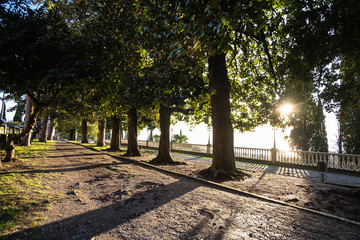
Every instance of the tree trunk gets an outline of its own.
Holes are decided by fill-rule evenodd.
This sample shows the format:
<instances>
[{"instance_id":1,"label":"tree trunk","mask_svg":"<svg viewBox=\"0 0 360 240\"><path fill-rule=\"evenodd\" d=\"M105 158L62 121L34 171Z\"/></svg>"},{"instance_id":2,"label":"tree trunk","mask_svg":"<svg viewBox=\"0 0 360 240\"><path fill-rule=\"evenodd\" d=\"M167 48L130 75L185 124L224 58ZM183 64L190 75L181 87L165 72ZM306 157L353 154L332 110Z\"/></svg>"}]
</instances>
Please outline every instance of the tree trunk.
<instances>
[{"instance_id":1,"label":"tree trunk","mask_svg":"<svg viewBox=\"0 0 360 240\"><path fill-rule=\"evenodd\" d=\"M83 119L81 123L81 143L88 143L88 133L87 120Z\"/></svg>"},{"instance_id":2,"label":"tree trunk","mask_svg":"<svg viewBox=\"0 0 360 240\"><path fill-rule=\"evenodd\" d=\"M153 129L150 129L150 132L148 140L151 141L153 141Z\"/></svg>"},{"instance_id":3,"label":"tree trunk","mask_svg":"<svg viewBox=\"0 0 360 240\"><path fill-rule=\"evenodd\" d=\"M16 141L27 135L35 125L36 123L36 119L38 114L42 108L36 105L34 109L34 111L29 118L25 127L21 133L17 135L11 137L7 140L5 148L6 154L4 161L10 161L15 160L15 150L14 141ZM0 161L0 165L1 167L1 163Z\"/></svg>"},{"instance_id":4,"label":"tree trunk","mask_svg":"<svg viewBox=\"0 0 360 240\"><path fill-rule=\"evenodd\" d=\"M110 147L110 151L121 151L120 138L121 137L120 133L121 129L121 122L119 117L115 116L113 116L112 119L112 133Z\"/></svg>"},{"instance_id":5,"label":"tree trunk","mask_svg":"<svg viewBox=\"0 0 360 240\"><path fill-rule=\"evenodd\" d=\"M74 128L70 130L69 139L71 141L75 141L76 139L76 131L75 126Z\"/></svg>"},{"instance_id":6,"label":"tree trunk","mask_svg":"<svg viewBox=\"0 0 360 240\"><path fill-rule=\"evenodd\" d=\"M34 109L31 103L31 99L27 93L26 98L26 108L25 119L24 128L25 128L34 110ZM28 134L23 137L22 137L21 141L21 145L26 146L30 146L31 142L31 129Z\"/></svg>"},{"instance_id":7,"label":"tree trunk","mask_svg":"<svg viewBox=\"0 0 360 240\"><path fill-rule=\"evenodd\" d=\"M37 137L41 127L41 121L39 117L37 117L35 126L34 127L32 132L31 133L30 142L31 142Z\"/></svg>"},{"instance_id":8,"label":"tree trunk","mask_svg":"<svg viewBox=\"0 0 360 240\"><path fill-rule=\"evenodd\" d=\"M223 177L235 175L237 172L235 162L233 140L233 129L231 121L230 96L230 83L227 74L225 53L221 55L209 56L209 76L211 96L212 123L213 127L213 156L212 165L207 169L201 172L211 177Z\"/></svg>"},{"instance_id":9,"label":"tree trunk","mask_svg":"<svg viewBox=\"0 0 360 240\"><path fill-rule=\"evenodd\" d=\"M154 163L174 163L174 161L170 153L170 119L172 111L171 108L161 106L159 111L160 115L160 138L158 154L151 162Z\"/></svg>"},{"instance_id":10,"label":"tree trunk","mask_svg":"<svg viewBox=\"0 0 360 240\"><path fill-rule=\"evenodd\" d=\"M126 156L141 156L140 152L138 148L137 135L137 119L138 121L137 115L137 111L135 107L131 107L128 112L128 142Z\"/></svg>"},{"instance_id":11,"label":"tree trunk","mask_svg":"<svg viewBox=\"0 0 360 240\"><path fill-rule=\"evenodd\" d=\"M53 136L55 123L55 119L50 117L50 123L49 127L48 132L47 140L53 140Z\"/></svg>"},{"instance_id":12,"label":"tree trunk","mask_svg":"<svg viewBox=\"0 0 360 240\"><path fill-rule=\"evenodd\" d=\"M105 119L101 119L99 122L98 129L98 133L97 146L98 146L102 147L106 145L105 142L105 135L106 125L106 121Z\"/></svg>"},{"instance_id":13,"label":"tree trunk","mask_svg":"<svg viewBox=\"0 0 360 240\"><path fill-rule=\"evenodd\" d=\"M41 123L40 123L41 125L39 126L41 126L39 134L39 142L45 142L47 141L48 125L48 116L44 117L46 118L41 119Z\"/></svg>"}]
</instances>

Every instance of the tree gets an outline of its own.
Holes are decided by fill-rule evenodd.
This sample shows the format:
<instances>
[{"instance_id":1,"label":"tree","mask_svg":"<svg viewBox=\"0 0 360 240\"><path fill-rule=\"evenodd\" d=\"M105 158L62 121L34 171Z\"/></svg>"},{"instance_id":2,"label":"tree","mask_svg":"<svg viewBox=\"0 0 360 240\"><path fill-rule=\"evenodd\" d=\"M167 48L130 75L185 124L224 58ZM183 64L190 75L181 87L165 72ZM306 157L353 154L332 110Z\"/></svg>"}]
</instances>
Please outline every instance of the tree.
<instances>
[{"instance_id":1,"label":"tree","mask_svg":"<svg viewBox=\"0 0 360 240\"><path fill-rule=\"evenodd\" d=\"M189 138L185 135L179 134L175 134L173 135L173 139L172 141L176 143L187 143L188 139Z\"/></svg>"},{"instance_id":2,"label":"tree","mask_svg":"<svg viewBox=\"0 0 360 240\"><path fill-rule=\"evenodd\" d=\"M48 116L47 114L44 118L40 118L40 123L39 121L40 126L39 139L40 142L45 142L47 141L48 131Z\"/></svg>"},{"instance_id":3,"label":"tree","mask_svg":"<svg viewBox=\"0 0 360 240\"><path fill-rule=\"evenodd\" d=\"M33 112L33 106L30 99L29 95L26 94L26 105L25 110L26 108L24 123L24 127L27 126L29 120ZM30 146L31 135L29 131L24 137L22 137L21 141L21 145L26 146Z\"/></svg>"},{"instance_id":4,"label":"tree","mask_svg":"<svg viewBox=\"0 0 360 240\"><path fill-rule=\"evenodd\" d=\"M49 125L48 129L47 140L53 140L54 135L53 135L55 127L55 116L50 114L49 117Z\"/></svg>"},{"instance_id":5,"label":"tree","mask_svg":"<svg viewBox=\"0 0 360 240\"><path fill-rule=\"evenodd\" d=\"M80 132L80 130L81 126L79 121L78 118L74 117L75 116L62 115L60 114L57 120L57 122L56 131L61 134L62 138L65 138L75 142L76 138L76 132Z\"/></svg>"},{"instance_id":6,"label":"tree","mask_svg":"<svg viewBox=\"0 0 360 240\"><path fill-rule=\"evenodd\" d=\"M81 122L81 143L88 143L88 130L87 121L86 119L82 119Z\"/></svg>"},{"instance_id":7,"label":"tree","mask_svg":"<svg viewBox=\"0 0 360 240\"><path fill-rule=\"evenodd\" d=\"M107 1L87 2L68 2L70 19L75 19L75 24L93 43L98 49L94 57L98 65L99 71L98 80L104 84L101 88L94 90L98 95L100 91L106 92L107 96L103 97L109 110L107 110L109 115L113 115L113 138L111 142L111 149L119 151L120 149L119 141L121 136L118 135L120 128L119 116L121 112L128 112L129 143L127 153L129 155L140 155L137 145L137 109L145 104L139 90L143 88L140 84L136 85L136 80L139 74L141 66L139 49L134 37L138 29L134 25L136 22L135 15L135 8L136 4L127 0L112 2ZM131 94L132 91L138 91L138 94ZM102 110L95 110L102 113ZM83 16L90 16L85 18Z\"/></svg>"},{"instance_id":8,"label":"tree","mask_svg":"<svg viewBox=\"0 0 360 240\"><path fill-rule=\"evenodd\" d=\"M290 145L293 149L305 151L322 152L328 152L328 147L327 136L325 126L325 117L323 113L322 103L319 98L317 105L312 98L308 98L302 102L296 104L297 108L294 114L290 117L289 124L293 128L290 133Z\"/></svg>"},{"instance_id":9,"label":"tree","mask_svg":"<svg viewBox=\"0 0 360 240\"><path fill-rule=\"evenodd\" d=\"M1 39L0 48L1 58L0 70L2 73L0 77L0 89L10 93L17 97L27 94L31 99L34 105L34 110L28 121L23 131L19 134L8 139L6 146L6 155L5 160L9 161L15 158L15 148L13 142L27 135L31 130L36 122L37 115L53 103L55 99L64 89L69 88L75 84L79 73L85 74L87 65L86 51L83 51L85 46L76 33L69 28L60 15L53 11L41 7L35 10L26 5L18 5L14 8L5 8L2 2L1 8L2 10L2 23L0 27L0 34L5 37Z\"/></svg>"},{"instance_id":10,"label":"tree","mask_svg":"<svg viewBox=\"0 0 360 240\"><path fill-rule=\"evenodd\" d=\"M98 133L97 146L102 147L106 145L105 140L106 124L106 119L100 119L98 122Z\"/></svg>"},{"instance_id":11,"label":"tree","mask_svg":"<svg viewBox=\"0 0 360 240\"><path fill-rule=\"evenodd\" d=\"M9 109L9 111L15 110L15 113L13 119L14 122L22 122L22 116L24 115L25 109L25 99L22 97L21 97L15 101L17 105L14 108L16 109Z\"/></svg>"},{"instance_id":12,"label":"tree","mask_svg":"<svg viewBox=\"0 0 360 240\"><path fill-rule=\"evenodd\" d=\"M121 130L122 132L121 124L121 120L119 116L113 115L112 118L112 135L110 145L110 151L121 151Z\"/></svg>"},{"instance_id":13,"label":"tree","mask_svg":"<svg viewBox=\"0 0 360 240\"><path fill-rule=\"evenodd\" d=\"M359 96L359 91L357 78L360 72L360 64L358 60L360 56L360 35L359 31L360 21L360 5L351 1L341 1L337 0L329 1L290 1L286 9L287 21L282 33L292 39L287 47L289 53L287 56L294 59L293 64L293 68L306 63L314 77L313 79L318 86L318 90L324 100L324 104L327 111L332 111L336 113L340 124L340 141L343 142L343 135L342 131L347 131L352 132L349 136L357 135L358 131L356 126L359 125L358 119L353 113L357 112L359 100L355 96ZM347 142L353 146L357 145L356 138L349 137ZM345 130L344 126L348 125L351 129ZM350 147L349 151L355 150ZM295 11L298 9L302 9L302 11Z\"/></svg>"},{"instance_id":14,"label":"tree","mask_svg":"<svg viewBox=\"0 0 360 240\"><path fill-rule=\"evenodd\" d=\"M2 120L6 121L6 110L5 97L5 93L4 91L3 96L1 100L1 107L0 120Z\"/></svg>"},{"instance_id":15,"label":"tree","mask_svg":"<svg viewBox=\"0 0 360 240\"><path fill-rule=\"evenodd\" d=\"M159 117L160 133L161 131L158 154L152 161L152 163L164 163L169 164L174 163L169 150L170 136L170 127L171 117L173 113L189 114L194 110L191 105L201 94L206 86L203 79L204 61L197 53L190 36L184 30L178 3L169 1L153 2L148 1L138 5L139 13L140 30L137 36L140 40L142 49L144 49L142 56L145 67L143 69L144 75L143 79L147 79L146 83L143 87L145 95L149 96L153 100L148 102L153 109L157 109Z\"/></svg>"},{"instance_id":16,"label":"tree","mask_svg":"<svg viewBox=\"0 0 360 240\"><path fill-rule=\"evenodd\" d=\"M195 44L208 53L208 73L211 101L211 113L213 132L213 158L212 165L202 173L211 177L225 177L237 175L238 171L235 166L233 143L233 123L236 128L244 131L252 128L269 120L272 107L277 91L277 79L275 69L277 60L280 56L277 51L278 46L275 38L277 27L281 16L277 16L276 8L282 5L277 2L276 4L268 1L215 1L205 4L201 1L181 2L180 6L183 13L183 20L186 24L186 31L192 33ZM232 114L232 107L236 105L238 106ZM229 69L233 79L229 79Z\"/></svg>"},{"instance_id":17,"label":"tree","mask_svg":"<svg viewBox=\"0 0 360 240\"><path fill-rule=\"evenodd\" d=\"M128 111L128 120L129 118L128 125L128 146L127 151L125 155L128 156L141 156L140 152L137 145L137 135L138 133L137 128L138 120L137 111L135 107L131 107Z\"/></svg>"}]
</instances>

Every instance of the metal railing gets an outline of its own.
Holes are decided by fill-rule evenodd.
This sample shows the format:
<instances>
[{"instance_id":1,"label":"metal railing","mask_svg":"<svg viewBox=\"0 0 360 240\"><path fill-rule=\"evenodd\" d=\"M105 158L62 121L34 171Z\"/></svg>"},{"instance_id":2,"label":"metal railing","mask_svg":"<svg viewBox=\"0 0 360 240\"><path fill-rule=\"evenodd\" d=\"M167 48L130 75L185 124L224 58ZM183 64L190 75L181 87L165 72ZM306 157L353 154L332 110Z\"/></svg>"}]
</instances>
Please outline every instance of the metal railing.
<instances>
[{"instance_id":1,"label":"metal railing","mask_svg":"<svg viewBox=\"0 0 360 240\"><path fill-rule=\"evenodd\" d=\"M329 169L334 169L355 172L360 172L360 155L316 152L298 151L287 151L276 149L247 148L239 147L234 148L235 157L239 159L245 159L272 163L273 164L288 164L300 166L317 167L319 162L326 162ZM182 151L192 153L206 154L211 155L213 150L211 145L189 144L175 143L171 143L171 149L177 151ZM139 146L158 148L159 142L156 142L139 140L138 142Z\"/></svg>"}]
</instances>

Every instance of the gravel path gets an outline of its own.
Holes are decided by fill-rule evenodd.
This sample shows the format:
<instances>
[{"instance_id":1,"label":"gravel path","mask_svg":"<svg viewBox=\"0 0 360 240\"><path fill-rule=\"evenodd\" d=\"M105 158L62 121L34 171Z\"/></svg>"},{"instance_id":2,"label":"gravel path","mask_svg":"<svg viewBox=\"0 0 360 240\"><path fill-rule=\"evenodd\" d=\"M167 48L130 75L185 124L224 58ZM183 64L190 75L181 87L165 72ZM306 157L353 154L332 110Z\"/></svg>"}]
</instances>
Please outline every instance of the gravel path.
<instances>
[{"instance_id":1,"label":"gravel path","mask_svg":"<svg viewBox=\"0 0 360 240\"><path fill-rule=\"evenodd\" d=\"M119 160L102 153L93 151L80 146L58 141L52 158L44 159L47 163L45 171L57 173L57 177L51 184L54 191L62 194L61 200L52 204L52 208L42 213L46 219L36 231L26 235L27 238L46 239L359 239L360 233L360 227L352 224L288 207L218 190L204 185L196 181L142 167L127 161Z\"/></svg>"}]
</instances>

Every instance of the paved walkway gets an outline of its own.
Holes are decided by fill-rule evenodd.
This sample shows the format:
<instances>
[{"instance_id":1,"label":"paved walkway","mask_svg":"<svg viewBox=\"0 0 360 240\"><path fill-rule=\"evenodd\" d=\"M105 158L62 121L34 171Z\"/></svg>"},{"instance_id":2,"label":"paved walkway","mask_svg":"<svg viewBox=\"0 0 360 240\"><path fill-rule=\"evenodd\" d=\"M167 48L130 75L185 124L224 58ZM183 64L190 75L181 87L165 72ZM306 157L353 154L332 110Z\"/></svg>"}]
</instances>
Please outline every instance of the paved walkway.
<instances>
[{"instance_id":1,"label":"paved walkway","mask_svg":"<svg viewBox=\"0 0 360 240\"><path fill-rule=\"evenodd\" d=\"M284 167L271 165L261 164L246 162L236 162L236 167L248 170L259 171L263 171L269 173L287 176L306 179L312 181L321 182L321 173L317 171L298 168ZM335 173L325 173L325 183L335 184L356 187L360 187L360 176L355 176L343 174ZM211 163L211 158L205 158L195 155L184 154L178 153L172 153L173 157L183 159L181 160L189 161L206 162ZM157 152L156 150L153 151Z\"/></svg>"}]
</instances>

